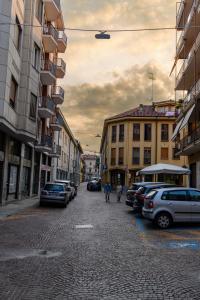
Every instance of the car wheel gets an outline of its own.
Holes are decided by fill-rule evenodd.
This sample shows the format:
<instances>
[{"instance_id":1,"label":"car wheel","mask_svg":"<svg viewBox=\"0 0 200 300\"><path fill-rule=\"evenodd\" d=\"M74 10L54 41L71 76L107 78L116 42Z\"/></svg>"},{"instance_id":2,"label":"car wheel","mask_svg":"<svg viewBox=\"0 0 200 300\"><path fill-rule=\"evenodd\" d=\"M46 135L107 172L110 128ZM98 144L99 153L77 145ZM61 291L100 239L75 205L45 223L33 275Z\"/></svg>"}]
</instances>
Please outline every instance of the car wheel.
<instances>
[{"instance_id":1,"label":"car wheel","mask_svg":"<svg viewBox=\"0 0 200 300\"><path fill-rule=\"evenodd\" d=\"M173 221L171 216L169 215L171 214L165 213L161 213L157 215L155 219L155 224L161 229L166 229L170 227L172 225Z\"/></svg>"}]
</instances>

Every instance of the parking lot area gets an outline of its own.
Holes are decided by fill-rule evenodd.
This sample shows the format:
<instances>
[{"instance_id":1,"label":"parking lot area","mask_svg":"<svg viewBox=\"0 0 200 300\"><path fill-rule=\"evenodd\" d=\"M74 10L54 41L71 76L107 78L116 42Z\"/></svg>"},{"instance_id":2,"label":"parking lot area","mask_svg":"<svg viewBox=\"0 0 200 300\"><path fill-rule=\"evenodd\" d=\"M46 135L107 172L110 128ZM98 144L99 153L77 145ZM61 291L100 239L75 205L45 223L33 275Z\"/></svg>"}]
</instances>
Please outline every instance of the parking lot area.
<instances>
[{"instance_id":1,"label":"parking lot area","mask_svg":"<svg viewBox=\"0 0 200 300\"><path fill-rule=\"evenodd\" d=\"M133 221L139 233L140 238L150 245L152 246L169 249L176 249L180 248L184 249L191 249L195 250L200 249L200 223L185 223L175 224L169 229L162 230L155 227L152 222L148 220L143 218L140 214L129 211L133 217Z\"/></svg>"}]
</instances>

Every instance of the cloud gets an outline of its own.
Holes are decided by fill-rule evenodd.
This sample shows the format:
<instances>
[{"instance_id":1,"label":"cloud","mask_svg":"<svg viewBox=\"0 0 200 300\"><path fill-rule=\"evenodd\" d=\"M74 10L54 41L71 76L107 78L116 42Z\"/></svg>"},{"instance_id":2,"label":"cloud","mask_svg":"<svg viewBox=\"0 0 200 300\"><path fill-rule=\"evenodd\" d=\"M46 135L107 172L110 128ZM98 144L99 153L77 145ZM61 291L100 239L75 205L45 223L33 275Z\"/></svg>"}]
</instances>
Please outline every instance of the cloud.
<instances>
[{"instance_id":1,"label":"cloud","mask_svg":"<svg viewBox=\"0 0 200 300\"><path fill-rule=\"evenodd\" d=\"M155 77L154 86L155 96L153 101L166 100L173 97L173 82L165 73L159 65L154 62L142 66L138 65L135 65L126 70L121 74L113 72L114 81L103 84L96 84L86 83L78 85L65 87L66 92L65 97L65 101L62 107L62 110L70 124L83 144L89 144L96 148L98 147L99 141L94 138L97 133L101 133L104 119L135 107L140 103L147 104L151 104L151 81L148 77L148 72L153 72Z\"/></svg>"}]
</instances>

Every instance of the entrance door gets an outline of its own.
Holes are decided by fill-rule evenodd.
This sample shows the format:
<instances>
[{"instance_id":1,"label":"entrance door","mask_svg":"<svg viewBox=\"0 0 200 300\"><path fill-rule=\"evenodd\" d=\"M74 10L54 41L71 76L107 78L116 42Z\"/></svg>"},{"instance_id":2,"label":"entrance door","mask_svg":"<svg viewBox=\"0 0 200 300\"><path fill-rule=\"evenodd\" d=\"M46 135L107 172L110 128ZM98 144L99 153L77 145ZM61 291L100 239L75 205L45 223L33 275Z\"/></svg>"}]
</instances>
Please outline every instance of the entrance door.
<instances>
[{"instance_id":1,"label":"entrance door","mask_svg":"<svg viewBox=\"0 0 200 300\"><path fill-rule=\"evenodd\" d=\"M191 172L190 177L190 187L196 188L196 163L192 163L194 164L190 164L190 168Z\"/></svg>"},{"instance_id":2,"label":"entrance door","mask_svg":"<svg viewBox=\"0 0 200 300\"><path fill-rule=\"evenodd\" d=\"M10 164L9 163L8 170L8 178L7 183L8 181L7 194L7 200L17 199L17 193L18 177L18 166Z\"/></svg>"}]
</instances>

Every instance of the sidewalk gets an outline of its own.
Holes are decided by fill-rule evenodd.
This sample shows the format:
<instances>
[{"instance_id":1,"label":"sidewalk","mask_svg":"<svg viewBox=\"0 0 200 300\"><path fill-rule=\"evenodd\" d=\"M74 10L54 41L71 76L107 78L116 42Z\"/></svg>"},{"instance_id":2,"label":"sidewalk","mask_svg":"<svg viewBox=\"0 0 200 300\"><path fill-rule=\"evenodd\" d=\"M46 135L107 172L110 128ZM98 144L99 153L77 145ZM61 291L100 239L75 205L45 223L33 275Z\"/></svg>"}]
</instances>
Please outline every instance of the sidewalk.
<instances>
[{"instance_id":1,"label":"sidewalk","mask_svg":"<svg viewBox=\"0 0 200 300\"><path fill-rule=\"evenodd\" d=\"M15 202L7 204L6 206L0 207L0 220L1 220L7 217L15 214L27 208L37 206L39 202L39 198L37 197L32 198L24 199L20 201L19 200Z\"/></svg>"}]
</instances>

